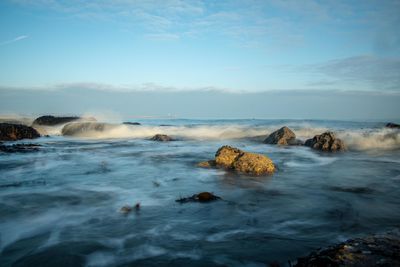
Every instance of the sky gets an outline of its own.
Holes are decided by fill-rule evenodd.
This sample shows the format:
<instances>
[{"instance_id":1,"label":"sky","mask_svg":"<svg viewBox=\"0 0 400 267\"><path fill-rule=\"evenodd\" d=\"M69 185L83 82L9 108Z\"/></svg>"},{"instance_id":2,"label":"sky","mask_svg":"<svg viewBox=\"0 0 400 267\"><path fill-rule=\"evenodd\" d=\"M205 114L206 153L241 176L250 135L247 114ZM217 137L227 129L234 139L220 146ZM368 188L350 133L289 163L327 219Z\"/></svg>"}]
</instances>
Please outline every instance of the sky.
<instances>
[{"instance_id":1,"label":"sky","mask_svg":"<svg viewBox=\"0 0 400 267\"><path fill-rule=\"evenodd\" d=\"M0 113L21 113L28 114L85 112L85 108L92 110L109 109L127 116L132 114L162 116L166 114L181 116L203 117L310 118L359 119L400 118L400 112L400 54L400 0L363 1L271 0L204 1L156 0L141 1L129 0L94 0L90 1L64 0L2 0L0 4ZM218 99L218 104L214 109L193 111L201 95L205 105ZM126 98L136 103L136 98L148 102L149 109L122 105ZM53 105L52 101L66 96L73 94L73 99ZM154 98L169 98L169 103L150 104ZM95 100L107 94L107 105ZM260 102L260 108L244 108L256 102ZM280 113L273 108L278 104L286 107ZM236 112L228 111L232 102L236 103ZM352 108L341 107L344 102ZM33 91L36 101L31 101Z\"/></svg>"}]
</instances>

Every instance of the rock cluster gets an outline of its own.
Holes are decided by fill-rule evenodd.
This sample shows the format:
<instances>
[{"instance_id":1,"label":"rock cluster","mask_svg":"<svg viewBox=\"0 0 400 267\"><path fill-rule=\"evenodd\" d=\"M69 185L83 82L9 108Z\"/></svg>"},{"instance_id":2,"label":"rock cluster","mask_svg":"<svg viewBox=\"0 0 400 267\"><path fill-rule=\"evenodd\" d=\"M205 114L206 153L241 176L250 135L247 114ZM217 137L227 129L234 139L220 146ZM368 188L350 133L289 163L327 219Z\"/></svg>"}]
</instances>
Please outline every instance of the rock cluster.
<instances>
[{"instance_id":1,"label":"rock cluster","mask_svg":"<svg viewBox=\"0 0 400 267\"><path fill-rule=\"evenodd\" d=\"M275 166L271 159L263 155L254 153L245 152L239 149L232 147L228 146L220 147L216 153L214 161L208 161L199 163L198 166L203 167L212 167L214 166L230 170L233 170L242 173L257 176L267 174L272 174L275 170Z\"/></svg>"},{"instance_id":2,"label":"rock cluster","mask_svg":"<svg viewBox=\"0 0 400 267\"><path fill-rule=\"evenodd\" d=\"M0 123L0 140L5 141L14 141L24 139L32 139L40 137L40 134L33 128L28 126L16 124L2 123Z\"/></svg>"},{"instance_id":3,"label":"rock cluster","mask_svg":"<svg viewBox=\"0 0 400 267\"><path fill-rule=\"evenodd\" d=\"M270 134L264 141L264 143L270 144L285 145L300 145L303 143L299 140L296 140L296 136L294 132L290 129L288 127L284 126Z\"/></svg>"},{"instance_id":4,"label":"rock cluster","mask_svg":"<svg viewBox=\"0 0 400 267\"><path fill-rule=\"evenodd\" d=\"M157 134L153 136L150 140L155 141L167 142L168 141L174 141L174 139L167 135L163 134Z\"/></svg>"},{"instance_id":5,"label":"rock cluster","mask_svg":"<svg viewBox=\"0 0 400 267\"><path fill-rule=\"evenodd\" d=\"M33 121L33 125L37 125L52 126L56 125L63 124L77 120L81 119L79 118L81 117L59 117L48 115L44 116L42 116L37 118Z\"/></svg>"},{"instance_id":6,"label":"rock cluster","mask_svg":"<svg viewBox=\"0 0 400 267\"><path fill-rule=\"evenodd\" d=\"M344 143L341 139L336 138L335 134L331 132L326 132L322 134L314 136L314 138L306 140L305 145L317 150L333 152L338 151L343 151L347 149Z\"/></svg>"}]
</instances>

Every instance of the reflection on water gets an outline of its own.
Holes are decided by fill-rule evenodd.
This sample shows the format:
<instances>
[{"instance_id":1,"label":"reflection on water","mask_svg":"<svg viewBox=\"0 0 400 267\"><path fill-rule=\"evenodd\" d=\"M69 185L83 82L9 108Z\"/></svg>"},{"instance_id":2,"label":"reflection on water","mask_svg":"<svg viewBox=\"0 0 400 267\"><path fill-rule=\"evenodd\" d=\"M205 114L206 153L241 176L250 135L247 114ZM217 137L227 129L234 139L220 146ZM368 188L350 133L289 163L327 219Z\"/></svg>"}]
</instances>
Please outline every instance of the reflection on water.
<instances>
[{"instance_id":1,"label":"reflection on water","mask_svg":"<svg viewBox=\"0 0 400 267\"><path fill-rule=\"evenodd\" d=\"M189 140L170 143L160 143L137 139L82 140L70 138L54 137L38 140L43 146L39 152L27 154L0 154L0 257L2 266L145 266L171 265L220 266L264 265L276 261L286 265L288 259L294 259L313 249L366 233L389 229L400 224L400 200L398 196L400 181L399 151L372 152L358 151L330 155L313 151L303 147L275 147L245 139L223 140ZM278 166L278 172L270 177L247 177L221 170L197 168L196 163L213 158L215 151L224 143L250 151L267 154ZM198 203L178 204L174 199L209 190L222 197L222 201L211 203ZM132 205L141 202L141 210L124 215L118 211L124 205Z\"/></svg>"}]
</instances>

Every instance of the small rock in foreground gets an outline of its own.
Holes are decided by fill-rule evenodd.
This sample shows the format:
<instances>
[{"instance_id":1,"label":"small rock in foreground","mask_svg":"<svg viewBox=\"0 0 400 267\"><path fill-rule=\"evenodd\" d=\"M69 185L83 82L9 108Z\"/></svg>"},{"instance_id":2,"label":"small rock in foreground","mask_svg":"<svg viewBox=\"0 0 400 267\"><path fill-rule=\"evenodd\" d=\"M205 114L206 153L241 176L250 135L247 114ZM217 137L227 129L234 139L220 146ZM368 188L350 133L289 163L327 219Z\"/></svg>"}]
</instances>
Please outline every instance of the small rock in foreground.
<instances>
[{"instance_id":1,"label":"small rock in foreground","mask_svg":"<svg viewBox=\"0 0 400 267\"><path fill-rule=\"evenodd\" d=\"M167 135L163 134L157 134L150 139L150 140L155 141L167 142L168 141L174 141L174 139Z\"/></svg>"},{"instance_id":2,"label":"small rock in foreground","mask_svg":"<svg viewBox=\"0 0 400 267\"><path fill-rule=\"evenodd\" d=\"M40 135L37 130L31 127L23 125L18 124L0 123L0 140L5 141L14 141L24 139L32 139L40 137Z\"/></svg>"},{"instance_id":3,"label":"small rock in foreground","mask_svg":"<svg viewBox=\"0 0 400 267\"><path fill-rule=\"evenodd\" d=\"M220 197L213 194L209 192L201 192L201 193L190 196L192 197L181 198L176 200L176 202L182 203L193 202L208 202L217 200L221 199Z\"/></svg>"},{"instance_id":4,"label":"small rock in foreground","mask_svg":"<svg viewBox=\"0 0 400 267\"><path fill-rule=\"evenodd\" d=\"M333 152L338 151L343 151L347 150L347 148L343 141L335 136L335 134L331 132L326 132L322 134L314 136L314 138L310 139L308 139L305 143L305 145L317 150Z\"/></svg>"}]
</instances>

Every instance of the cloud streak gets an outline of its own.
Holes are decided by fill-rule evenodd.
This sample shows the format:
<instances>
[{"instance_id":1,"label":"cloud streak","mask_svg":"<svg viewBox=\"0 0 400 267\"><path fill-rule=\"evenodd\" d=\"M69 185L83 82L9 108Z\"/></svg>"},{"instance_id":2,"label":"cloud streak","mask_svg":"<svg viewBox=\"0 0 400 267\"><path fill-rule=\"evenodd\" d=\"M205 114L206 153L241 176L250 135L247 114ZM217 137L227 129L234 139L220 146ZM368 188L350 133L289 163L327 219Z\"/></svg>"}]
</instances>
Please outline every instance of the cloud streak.
<instances>
[{"instance_id":1,"label":"cloud streak","mask_svg":"<svg viewBox=\"0 0 400 267\"><path fill-rule=\"evenodd\" d=\"M0 46L6 45L20 41L28 38L30 36L26 35L21 35L19 36L18 36L13 39L4 41L0 43Z\"/></svg>"}]
</instances>

